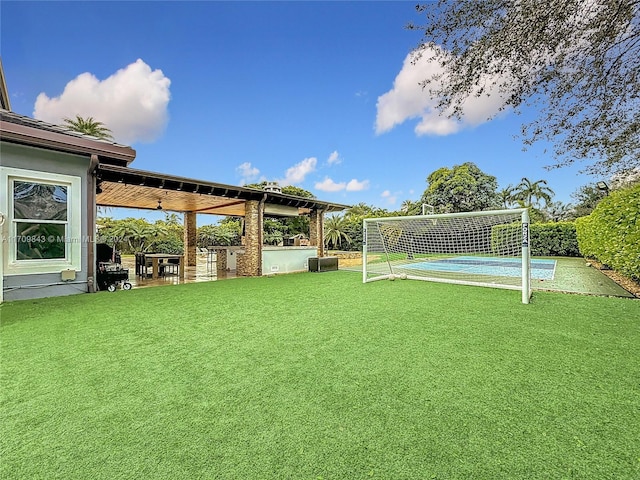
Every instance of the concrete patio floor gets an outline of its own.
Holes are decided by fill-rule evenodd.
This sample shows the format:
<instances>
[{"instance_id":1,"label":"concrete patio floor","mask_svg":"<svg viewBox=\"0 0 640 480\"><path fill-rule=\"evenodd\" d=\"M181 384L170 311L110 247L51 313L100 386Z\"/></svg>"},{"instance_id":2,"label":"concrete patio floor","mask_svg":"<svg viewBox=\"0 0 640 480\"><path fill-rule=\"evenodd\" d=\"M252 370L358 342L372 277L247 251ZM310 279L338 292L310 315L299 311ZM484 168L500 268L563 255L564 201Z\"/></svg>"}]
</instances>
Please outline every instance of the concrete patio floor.
<instances>
[{"instance_id":1,"label":"concrete patio floor","mask_svg":"<svg viewBox=\"0 0 640 480\"><path fill-rule=\"evenodd\" d=\"M236 278L235 271L229 271L222 275L216 274L216 263L208 261L207 255L199 254L197 257L197 266L185 266L185 275L182 279L178 274L168 274L156 279L136 275L135 270L135 257L132 255L122 255L122 268L129 270L129 281L134 288L191 283L223 280Z\"/></svg>"}]
</instances>

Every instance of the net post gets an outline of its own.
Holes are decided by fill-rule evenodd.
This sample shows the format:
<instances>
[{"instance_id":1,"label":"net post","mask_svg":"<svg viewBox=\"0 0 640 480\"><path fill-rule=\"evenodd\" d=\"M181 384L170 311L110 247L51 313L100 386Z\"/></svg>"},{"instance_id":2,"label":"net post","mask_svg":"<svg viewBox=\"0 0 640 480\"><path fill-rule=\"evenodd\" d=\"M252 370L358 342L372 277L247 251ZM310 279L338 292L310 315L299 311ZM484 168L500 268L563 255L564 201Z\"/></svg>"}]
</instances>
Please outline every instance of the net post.
<instances>
[{"instance_id":1,"label":"net post","mask_svg":"<svg viewBox=\"0 0 640 480\"><path fill-rule=\"evenodd\" d=\"M522 304L529 304L531 291L530 264L530 247L529 224L529 213L528 209L524 209L522 213L522 276Z\"/></svg>"},{"instance_id":2,"label":"net post","mask_svg":"<svg viewBox=\"0 0 640 480\"><path fill-rule=\"evenodd\" d=\"M363 232L362 261L362 265L363 283L367 283L367 230L367 226L366 219L363 219Z\"/></svg>"}]
</instances>

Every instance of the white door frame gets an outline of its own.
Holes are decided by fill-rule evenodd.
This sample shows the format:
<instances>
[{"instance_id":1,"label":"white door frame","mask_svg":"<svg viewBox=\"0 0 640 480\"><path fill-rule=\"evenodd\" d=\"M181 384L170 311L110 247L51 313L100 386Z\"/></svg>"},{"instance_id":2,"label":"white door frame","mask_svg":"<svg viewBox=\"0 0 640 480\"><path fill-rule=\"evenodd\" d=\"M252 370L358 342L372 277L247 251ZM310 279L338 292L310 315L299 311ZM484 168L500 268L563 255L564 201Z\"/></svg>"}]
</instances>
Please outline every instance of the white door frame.
<instances>
[{"instance_id":1,"label":"white door frame","mask_svg":"<svg viewBox=\"0 0 640 480\"><path fill-rule=\"evenodd\" d=\"M6 222L6 216L0 210L0 303L4 302L3 301L3 275L4 277L3 269L5 260L4 256L5 252L5 237L4 233L5 229L4 225Z\"/></svg>"}]
</instances>

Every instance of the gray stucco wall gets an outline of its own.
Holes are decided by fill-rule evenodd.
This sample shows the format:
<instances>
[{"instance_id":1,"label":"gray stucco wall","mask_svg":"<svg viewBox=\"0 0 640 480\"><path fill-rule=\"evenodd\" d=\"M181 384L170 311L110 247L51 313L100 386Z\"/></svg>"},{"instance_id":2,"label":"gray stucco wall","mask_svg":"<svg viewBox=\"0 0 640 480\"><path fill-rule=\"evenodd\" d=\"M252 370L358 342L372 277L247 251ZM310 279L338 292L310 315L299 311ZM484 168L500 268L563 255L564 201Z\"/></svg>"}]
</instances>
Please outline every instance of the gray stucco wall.
<instances>
[{"instance_id":1,"label":"gray stucco wall","mask_svg":"<svg viewBox=\"0 0 640 480\"><path fill-rule=\"evenodd\" d=\"M0 142L0 166L58 174L69 175L80 177L81 193L81 233L84 237L87 233L87 179L90 157L51 151L43 149L13 144L5 142ZM77 271L75 282L62 282L60 273L32 274L11 275L4 272L3 296L5 301L29 299L74 294L87 292L87 267L89 243L84 240L81 244L81 270ZM3 234L7 235L6 225L2 229ZM0 187L6 189L6 185ZM2 261L7 262L3 257Z\"/></svg>"}]
</instances>

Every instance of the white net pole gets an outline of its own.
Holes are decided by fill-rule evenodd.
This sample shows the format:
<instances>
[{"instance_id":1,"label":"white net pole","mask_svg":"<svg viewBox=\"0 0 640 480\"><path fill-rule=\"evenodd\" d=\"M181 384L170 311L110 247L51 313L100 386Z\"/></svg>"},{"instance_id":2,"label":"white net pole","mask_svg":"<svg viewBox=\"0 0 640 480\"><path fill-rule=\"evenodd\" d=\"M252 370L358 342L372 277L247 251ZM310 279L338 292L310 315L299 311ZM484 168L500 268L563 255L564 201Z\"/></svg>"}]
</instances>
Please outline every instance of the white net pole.
<instances>
[{"instance_id":1,"label":"white net pole","mask_svg":"<svg viewBox=\"0 0 640 480\"><path fill-rule=\"evenodd\" d=\"M529 216L528 209L524 209L521 219L522 225L522 254L521 252L522 260L522 304L528 304L531 296L531 283L530 260L530 246L529 223Z\"/></svg>"},{"instance_id":2,"label":"white net pole","mask_svg":"<svg viewBox=\"0 0 640 480\"><path fill-rule=\"evenodd\" d=\"M362 267L363 283L367 283L367 224L366 220L363 220L363 242Z\"/></svg>"}]
</instances>

